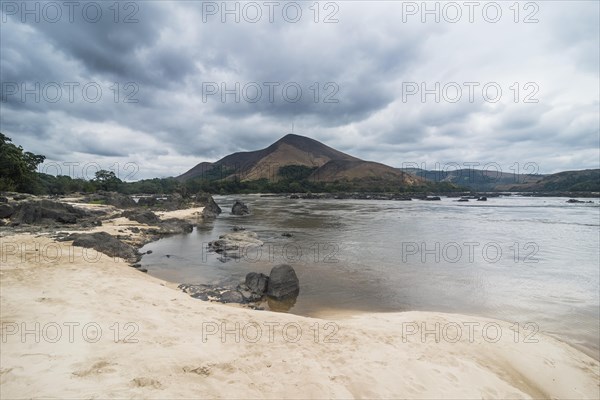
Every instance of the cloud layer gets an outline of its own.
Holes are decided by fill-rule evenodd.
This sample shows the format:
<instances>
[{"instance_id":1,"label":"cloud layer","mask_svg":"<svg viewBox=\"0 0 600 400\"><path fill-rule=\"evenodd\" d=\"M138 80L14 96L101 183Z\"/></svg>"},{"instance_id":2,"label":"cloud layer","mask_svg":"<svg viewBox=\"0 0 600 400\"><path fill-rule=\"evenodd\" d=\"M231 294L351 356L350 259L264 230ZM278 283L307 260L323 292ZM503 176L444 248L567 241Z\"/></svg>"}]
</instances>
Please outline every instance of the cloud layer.
<instances>
[{"instance_id":1,"label":"cloud layer","mask_svg":"<svg viewBox=\"0 0 600 400\"><path fill-rule=\"evenodd\" d=\"M201 161L213 161L232 152L261 149L294 129L295 133L309 136L355 156L399 167L416 163L430 169L452 162L498 163L507 173L511 166L535 162L541 173L599 167L599 57L599 2L590 2L514 2L447 3L396 2L244 2L158 1L154 2L79 2L71 9L59 2L29 2L27 11L21 2L3 2L0 37L2 96L1 131L28 150L46 155L52 163L89 163L120 170L129 162L140 168L134 179L178 175Z\"/></svg>"}]
</instances>

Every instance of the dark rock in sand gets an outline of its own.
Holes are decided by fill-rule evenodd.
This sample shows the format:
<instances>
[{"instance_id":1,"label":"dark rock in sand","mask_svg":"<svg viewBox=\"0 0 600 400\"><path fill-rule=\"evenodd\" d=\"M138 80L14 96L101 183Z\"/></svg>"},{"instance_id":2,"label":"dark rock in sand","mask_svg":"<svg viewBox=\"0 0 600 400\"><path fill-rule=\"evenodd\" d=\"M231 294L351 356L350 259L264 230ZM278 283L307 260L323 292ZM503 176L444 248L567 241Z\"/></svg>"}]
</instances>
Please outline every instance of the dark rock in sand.
<instances>
[{"instance_id":1,"label":"dark rock in sand","mask_svg":"<svg viewBox=\"0 0 600 400\"><path fill-rule=\"evenodd\" d=\"M115 206L115 207L123 209L124 208L129 208L136 207L137 203L129 196L122 194L114 192L99 191L99 192L92 194L85 199L86 202L91 203L97 203Z\"/></svg>"},{"instance_id":2,"label":"dark rock in sand","mask_svg":"<svg viewBox=\"0 0 600 400\"><path fill-rule=\"evenodd\" d=\"M133 233L139 233L140 231L141 230L137 227L129 227L131 228L127 228Z\"/></svg>"},{"instance_id":3,"label":"dark rock in sand","mask_svg":"<svg viewBox=\"0 0 600 400\"><path fill-rule=\"evenodd\" d=\"M233 232L234 231L242 231L246 230L246 228L242 226L238 226L236 225L231 228Z\"/></svg>"},{"instance_id":4,"label":"dark rock in sand","mask_svg":"<svg viewBox=\"0 0 600 400\"><path fill-rule=\"evenodd\" d=\"M236 200L233 205L232 207L231 214L236 215L246 215L250 213L247 205L239 200Z\"/></svg>"},{"instance_id":5,"label":"dark rock in sand","mask_svg":"<svg viewBox=\"0 0 600 400\"><path fill-rule=\"evenodd\" d=\"M244 296L236 289L203 284L197 285L182 284L177 287L192 297L205 301L216 301L224 303L237 303L242 304L246 302Z\"/></svg>"},{"instance_id":6,"label":"dark rock in sand","mask_svg":"<svg viewBox=\"0 0 600 400\"><path fill-rule=\"evenodd\" d=\"M293 234L288 232L283 232L281 236L286 237L293 237Z\"/></svg>"},{"instance_id":7,"label":"dark rock in sand","mask_svg":"<svg viewBox=\"0 0 600 400\"><path fill-rule=\"evenodd\" d=\"M269 277L261 273L251 272L246 275L245 280L245 284L249 291L255 294L263 295L267 291L269 279Z\"/></svg>"},{"instance_id":8,"label":"dark rock in sand","mask_svg":"<svg viewBox=\"0 0 600 400\"><path fill-rule=\"evenodd\" d=\"M431 201L441 201L441 198L438 196L428 196L422 200Z\"/></svg>"},{"instance_id":9,"label":"dark rock in sand","mask_svg":"<svg viewBox=\"0 0 600 400\"><path fill-rule=\"evenodd\" d=\"M121 216L140 223L148 225L158 225L161 221L159 217L151 211L147 210L127 210L122 213Z\"/></svg>"},{"instance_id":10,"label":"dark rock in sand","mask_svg":"<svg viewBox=\"0 0 600 400\"><path fill-rule=\"evenodd\" d=\"M13 222L28 224L42 224L51 221L68 224L73 224L77 222L79 218L87 216L86 211L74 207L68 204L46 200L39 201L28 201L20 204L15 207L15 211L11 218Z\"/></svg>"},{"instance_id":11,"label":"dark rock in sand","mask_svg":"<svg viewBox=\"0 0 600 400\"><path fill-rule=\"evenodd\" d=\"M7 204L0 204L0 218L9 218L14 212L14 208L11 206Z\"/></svg>"},{"instance_id":12,"label":"dark rock in sand","mask_svg":"<svg viewBox=\"0 0 600 400\"><path fill-rule=\"evenodd\" d=\"M218 301L222 302L223 303L244 303L244 298L240 292L236 290L226 290L220 294L220 297Z\"/></svg>"},{"instance_id":13,"label":"dark rock in sand","mask_svg":"<svg viewBox=\"0 0 600 400\"><path fill-rule=\"evenodd\" d=\"M122 242L118 239L105 232L97 232L95 233L74 234L69 237L73 240L73 246L77 246L87 248L92 248L111 257L119 257L132 262L139 261L140 255L134 247Z\"/></svg>"},{"instance_id":14,"label":"dark rock in sand","mask_svg":"<svg viewBox=\"0 0 600 400\"><path fill-rule=\"evenodd\" d=\"M483 196L481 197L480 197L476 200L479 201L487 201L487 197Z\"/></svg>"},{"instance_id":15,"label":"dark rock in sand","mask_svg":"<svg viewBox=\"0 0 600 400\"><path fill-rule=\"evenodd\" d=\"M267 295L275 299L283 299L297 296L299 292L299 281L293 268L290 265L282 264L274 267L271 271L268 282Z\"/></svg>"}]
</instances>

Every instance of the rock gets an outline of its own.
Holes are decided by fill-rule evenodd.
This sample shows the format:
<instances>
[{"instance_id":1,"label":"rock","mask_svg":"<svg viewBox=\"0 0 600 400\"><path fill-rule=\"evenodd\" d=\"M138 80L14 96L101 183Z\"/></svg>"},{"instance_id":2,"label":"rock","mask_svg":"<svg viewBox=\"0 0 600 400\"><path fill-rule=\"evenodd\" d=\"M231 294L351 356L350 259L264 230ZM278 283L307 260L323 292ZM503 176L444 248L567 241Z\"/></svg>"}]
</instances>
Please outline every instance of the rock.
<instances>
[{"instance_id":1,"label":"rock","mask_svg":"<svg viewBox=\"0 0 600 400\"><path fill-rule=\"evenodd\" d=\"M0 219L3 218L9 218L14 212L14 208L11 206L7 204L0 204Z\"/></svg>"},{"instance_id":2,"label":"rock","mask_svg":"<svg viewBox=\"0 0 600 400\"><path fill-rule=\"evenodd\" d=\"M470 200L467 198L461 198L456 201L460 202L467 202Z\"/></svg>"},{"instance_id":3,"label":"rock","mask_svg":"<svg viewBox=\"0 0 600 400\"><path fill-rule=\"evenodd\" d=\"M146 273L149 271L145 268L138 268L138 270L144 273Z\"/></svg>"},{"instance_id":4,"label":"rock","mask_svg":"<svg viewBox=\"0 0 600 400\"><path fill-rule=\"evenodd\" d=\"M206 193L202 193L196 196L197 202L204 207L202 213L202 217L206 219L216 218L222 211L211 195Z\"/></svg>"},{"instance_id":5,"label":"rock","mask_svg":"<svg viewBox=\"0 0 600 400\"><path fill-rule=\"evenodd\" d=\"M161 220L154 212L147 210L127 210L122 213L121 216L140 223L148 225L156 225L160 224Z\"/></svg>"},{"instance_id":6,"label":"rock","mask_svg":"<svg viewBox=\"0 0 600 400\"><path fill-rule=\"evenodd\" d=\"M277 300L285 299L285 298L298 296L299 290L299 281L293 268L290 265L282 264L274 267L271 271L268 282L267 295Z\"/></svg>"},{"instance_id":7,"label":"rock","mask_svg":"<svg viewBox=\"0 0 600 400\"><path fill-rule=\"evenodd\" d=\"M233 205L232 207L231 214L236 215L246 215L250 213L248 208L246 204L245 204L239 200L236 200Z\"/></svg>"},{"instance_id":8,"label":"rock","mask_svg":"<svg viewBox=\"0 0 600 400\"><path fill-rule=\"evenodd\" d=\"M20 204L15 207L15 211L11 217L14 222L29 224L43 224L50 220L56 222L68 224L72 224L76 223L78 219L87 216L86 211L74 207L68 204L46 200L39 201L28 201Z\"/></svg>"},{"instance_id":9,"label":"rock","mask_svg":"<svg viewBox=\"0 0 600 400\"><path fill-rule=\"evenodd\" d=\"M131 262L139 261L140 255L134 247L122 242L118 239L105 232L96 232L94 233L75 234L70 236L73 240L73 246L77 246L87 248L92 248L111 257L119 257Z\"/></svg>"},{"instance_id":10,"label":"rock","mask_svg":"<svg viewBox=\"0 0 600 400\"><path fill-rule=\"evenodd\" d=\"M8 203L8 198L3 196L0 196L0 203Z\"/></svg>"},{"instance_id":11,"label":"rock","mask_svg":"<svg viewBox=\"0 0 600 400\"><path fill-rule=\"evenodd\" d=\"M28 198L28 196L23 194L21 194L13 196L13 200L19 201L20 200L24 200Z\"/></svg>"},{"instance_id":12,"label":"rock","mask_svg":"<svg viewBox=\"0 0 600 400\"><path fill-rule=\"evenodd\" d=\"M288 232L283 232L281 236L286 237L293 237L293 234Z\"/></svg>"},{"instance_id":13,"label":"rock","mask_svg":"<svg viewBox=\"0 0 600 400\"><path fill-rule=\"evenodd\" d=\"M232 288L222 287L211 285L202 284L198 285L181 284L177 287L184 292L190 294L191 297L206 301L216 301L224 303L236 303L243 304L247 302L247 301L240 291Z\"/></svg>"},{"instance_id":14,"label":"rock","mask_svg":"<svg viewBox=\"0 0 600 400\"><path fill-rule=\"evenodd\" d=\"M140 197L138 200L137 204L138 206L142 206L151 207L156 205L157 201L156 197L152 197L154 196L150 197Z\"/></svg>"},{"instance_id":15,"label":"rock","mask_svg":"<svg viewBox=\"0 0 600 400\"><path fill-rule=\"evenodd\" d=\"M237 289L242 295L246 303L247 302L256 302L261 301L264 295L264 293L259 294L257 293L252 292L245 284L242 284L238 285Z\"/></svg>"},{"instance_id":16,"label":"rock","mask_svg":"<svg viewBox=\"0 0 600 400\"><path fill-rule=\"evenodd\" d=\"M145 253L147 254L151 254L154 252L151 250L149 250Z\"/></svg>"},{"instance_id":17,"label":"rock","mask_svg":"<svg viewBox=\"0 0 600 400\"><path fill-rule=\"evenodd\" d=\"M131 228L127 228L133 233L139 233L140 231L141 230L137 227L129 227Z\"/></svg>"},{"instance_id":18,"label":"rock","mask_svg":"<svg viewBox=\"0 0 600 400\"><path fill-rule=\"evenodd\" d=\"M261 273L251 272L246 275L245 280L245 284L249 291L255 294L263 295L267 290L269 279L269 277Z\"/></svg>"},{"instance_id":19,"label":"rock","mask_svg":"<svg viewBox=\"0 0 600 400\"><path fill-rule=\"evenodd\" d=\"M422 200L431 201L441 201L441 198L438 196L428 196Z\"/></svg>"},{"instance_id":20,"label":"rock","mask_svg":"<svg viewBox=\"0 0 600 400\"><path fill-rule=\"evenodd\" d=\"M290 195L290 197L288 198L293 199L299 199L299 196L294 194L295 195Z\"/></svg>"},{"instance_id":21,"label":"rock","mask_svg":"<svg viewBox=\"0 0 600 400\"><path fill-rule=\"evenodd\" d=\"M236 290L226 290L220 294L220 297L218 301L222 302L223 303L244 303L244 298L240 292Z\"/></svg>"},{"instance_id":22,"label":"rock","mask_svg":"<svg viewBox=\"0 0 600 400\"><path fill-rule=\"evenodd\" d=\"M163 220L159 225L160 229L158 230L157 234L162 236L164 235L168 235L185 233L189 233L193 231L194 225L187 221L175 218L169 218L171 219Z\"/></svg>"},{"instance_id":23,"label":"rock","mask_svg":"<svg viewBox=\"0 0 600 400\"><path fill-rule=\"evenodd\" d=\"M588 204L593 204L593 201L583 201L575 199L570 199L565 202L570 203Z\"/></svg>"},{"instance_id":24,"label":"rock","mask_svg":"<svg viewBox=\"0 0 600 400\"><path fill-rule=\"evenodd\" d=\"M124 208L132 208L137 206L137 203L129 196L114 192L99 191L99 192L92 194L84 200L88 203L92 203L110 205L123 209Z\"/></svg>"},{"instance_id":25,"label":"rock","mask_svg":"<svg viewBox=\"0 0 600 400\"><path fill-rule=\"evenodd\" d=\"M218 253L230 251L244 250L249 247L262 246L263 242L258 239L258 235L256 233L249 231L243 231L239 232L229 233L220 236L218 240L209 242L208 247Z\"/></svg>"},{"instance_id":26,"label":"rock","mask_svg":"<svg viewBox=\"0 0 600 400\"><path fill-rule=\"evenodd\" d=\"M476 200L479 201L487 201L487 197L483 196L481 197L480 197Z\"/></svg>"},{"instance_id":27,"label":"rock","mask_svg":"<svg viewBox=\"0 0 600 400\"><path fill-rule=\"evenodd\" d=\"M246 228L242 226L241 226L236 225L231 228L234 231L242 231L246 230Z\"/></svg>"}]
</instances>

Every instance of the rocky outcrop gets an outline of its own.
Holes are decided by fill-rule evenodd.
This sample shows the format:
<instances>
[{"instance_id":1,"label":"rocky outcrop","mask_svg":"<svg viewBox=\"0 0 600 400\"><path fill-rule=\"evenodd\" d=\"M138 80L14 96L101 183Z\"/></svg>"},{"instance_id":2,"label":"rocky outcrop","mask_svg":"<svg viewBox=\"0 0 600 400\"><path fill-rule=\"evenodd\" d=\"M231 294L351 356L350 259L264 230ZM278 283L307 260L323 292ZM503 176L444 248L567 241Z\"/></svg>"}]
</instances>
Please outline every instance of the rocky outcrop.
<instances>
[{"instance_id":1,"label":"rocky outcrop","mask_svg":"<svg viewBox=\"0 0 600 400\"><path fill-rule=\"evenodd\" d=\"M264 245L262 241L258 239L258 235L254 232L250 231L238 231L221 235L218 240L213 241L208 244L208 248L218 253L222 253L244 251L248 248Z\"/></svg>"},{"instance_id":2,"label":"rocky outcrop","mask_svg":"<svg viewBox=\"0 0 600 400\"><path fill-rule=\"evenodd\" d=\"M222 285L210 285L202 284L198 285L182 284L177 287L194 297L206 301L216 301L224 303L254 304L259 302L262 304L266 298L269 309L280 311L286 311L293 307L299 292L299 282L294 270L291 266L285 264L274 267L271 272L271 277L260 273L252 272L247 274L244 282L236 286L232 285L220 286Z\"/></svg>"},{"instance_id":3,"label":"rocky outcrop","mask_svg":"<svg viewBox=\"0 0 600 400\"><path fill-rule=\"evenodd\" d=\"M137 203L129 196L122 194L114 192L99 191L99 192L92 194L83 200L88 203L93 203L109 205L122 209L136 207Z\"/></svg>"},{"instance_id":4,"label":"rocky outcrop","mask_svg":"<svg viewBox=\"0 0 600 400\"><path fill-rule=\"evenodd\" d=\"M94 233L90 233L74 234L67 237L63 240L73 240L73 246L77 246L87 248L92 248L97 251L112 257L119 257L131 262L135 262L139 260L141 256L136 248L123 242L111 235L105 232L96 232Z\"/></svg>"},{"instance_id":5,"label":"rocky outcrop","mask_svg":"<svg viewBox=\"0 0 600 400\"><path fill-rule=\"evenodd\" d=\"M8 218L12 216L14 212L14 208L10 205L8 204L0 203L0 218Z\"/></svg>"},{"instance_id":6,"label":"rocky outcrop","mask_svg":"<svg viewBox=\"0 0 600 400\"><path fill-rule=\"evenodd\" d=\"M247 215L250 213L247 205L241 201L240 200L236 200L233 205L232 207L231 214L240 216L243 215Z\"/></svg>"},{"instance_id":7,"label":"rocky outcrop","mask_svg":"<svg viewBox=\"0 0 600 400\"><path fill-rule=\"evenodd\" d=\"M202 214L202 218L209 219L216 218L222 211L221 209L210 194L203 193L196 196L196 199L199 204L204 207Z\"/></svg>"},{"instance_id":8,"label":"rocky outcrop","mask_svg":"<svg viewBox=\"0 0 600 400\"><path fill-rule=\"evenodd\" d=\"M241 291L234 288L224 287L212 285L194 285L182 284L177 287L192 297L205 301L214 301L224 303L232 303L243 304L251 302L256 300L244 297Z\"/></svg>"},{"instance_id":9,"label":"rocky outcrop","mask_svg":"<svg viewBox=\"0 0 600 400\"><path fill-rule=\"evenodd\" d=\"M138 222L142 224L151 225L156 225L161 222L160 218L153 212L148 210L126 210L120 215L130 220Z\"/></svg>"},{"instance_id":10,"label":"rocky outcrop","mask_svg":"<svg viewBox=\"0 0 600 400\"><path fill-rule=\"evenodd\" d=\"M268 276L261 273L252 272L247 274L245 280L245 284L249 291L255 294L262 296L267 290L269 280Z\"/></svg>"},{"instance_id":11,"label":"rocky outcrop","mask_svg":"<svg viewBox=\"0 0 600 400\"><path fill-rule=\"evenodd\" d=\"M592 203L593 205L593 201L585 201L574 199L570 199L566 201L567 203L578 204L588 204Z\"/></svg>"},{"instance_id":12,"label":"rocky outcrop","mask_svg":"<svg viewBox=\"0 0 600 400\"><path fill-rule=\"evenodd\" d=\"M160 237L169 235L185 233L189 233L193 231L193 224L183 220L175 218L170 218L172 219L163 220L158 224L158 228L151 228L146 230L146 233Z\"/></svg>"},{"instance_id":13,"label":"rocky outcrop","mask_svg":"<svg viewBox=\"0 0 600 400\"><path fill-rule=\"evenodd\" d=\"M294 269L290 265L282 264L274 267L271 271L268 282L267 295L272 298L279 300L285 299L291 297L296 297L299 293L299 281Z\"/></svg>"},{"instance_id":14,"label":"rocky outcrop","mask_svg":"<svg viewBox=\"0 0 600 400\"><path fill-rule=\"evenodd\" d=\"M76 208L68 204L46 200L38 201L27 201L14 206L14 211L11 216L12 223L23 224L41 224L49 222L54 222L66 224L75 224L80 219L84 218L89 215L84 210Z\"/></svg>"}]
</instances>

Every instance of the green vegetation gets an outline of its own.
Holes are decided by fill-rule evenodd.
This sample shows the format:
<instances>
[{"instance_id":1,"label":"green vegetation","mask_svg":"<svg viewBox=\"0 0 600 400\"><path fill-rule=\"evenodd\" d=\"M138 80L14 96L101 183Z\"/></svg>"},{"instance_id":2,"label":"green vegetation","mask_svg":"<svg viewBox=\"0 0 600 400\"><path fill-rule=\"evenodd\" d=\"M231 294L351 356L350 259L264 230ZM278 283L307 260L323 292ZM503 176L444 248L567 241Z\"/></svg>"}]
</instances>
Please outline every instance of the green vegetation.
<instances>
[{"instance_id":1,"label":"green vegetation","mask_svg":"<svg viewBox=\"0 0 600 400\"><path fill-rule=\"evenodd\" d=\"M0 190L26 192L34 192L38 191L38 181L36 173L36 167L45 160L44 156L23 151L23 147L14 145L11 139L0 133Z\"/></svg>"},{"instance_id":2,"label":"green vegetation","mask_svg":"<svg viewBox=\"0 0 600 400\"><path fill-rule=\"evenodd\" d=\"M428 182L420 186L405 187L401 182L397 184L390 180L375 178L351 181L322 182L313 174L317 168L300 165L289 165L281 167L275 179L242 180L234 175L235 170L224 166L216 165L201 176L182 182L173 178L155 179L146 179L134 182L124 182L117 177L114 172L105 170L97 171L93 179L88 180L59 175L55 176L36 172L37 167L45 160L45 156L24 151L22 147L14 145L11 139L0 133L0 191L13 191L40 194L62 195L79 192L86 193L93 193L97 191L114 191L125 194L167 194L178 193L185 197L189 193L205 192L218 194L275 193L325 193L348 192L391 193L424 192L448 192L467 191L468 188L458 185L472 186L467 182ZM537 185L542 187L544 191L600 191L600 170L590 170L559 173L542 179ZM488 177L482 176L479 180L486 181ZM491 186L485 190L494 190Z\"/></svg>"}]
</instances>

